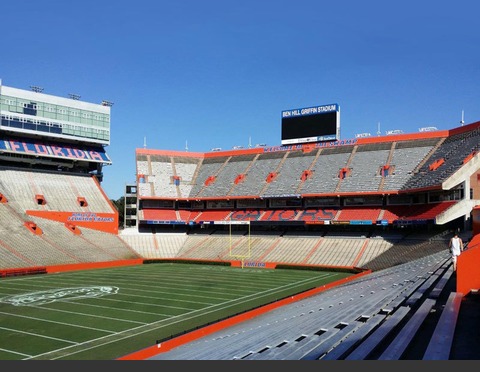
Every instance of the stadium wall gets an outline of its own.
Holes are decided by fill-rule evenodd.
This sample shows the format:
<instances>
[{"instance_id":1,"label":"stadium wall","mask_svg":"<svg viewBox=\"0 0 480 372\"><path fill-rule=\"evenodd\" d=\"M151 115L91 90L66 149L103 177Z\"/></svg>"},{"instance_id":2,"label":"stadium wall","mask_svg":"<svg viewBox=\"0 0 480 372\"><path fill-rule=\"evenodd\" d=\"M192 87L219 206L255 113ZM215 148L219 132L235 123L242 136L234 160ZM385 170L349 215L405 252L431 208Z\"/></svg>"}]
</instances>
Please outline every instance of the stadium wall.
<instances>
[{"instance_id":1,"label":"stadium wall","mask_svg":"<svg viewBox=\"0 0 480 372\"><path fill-rule=\"evenodd\" d=\"M143 264L144 259L134 259L130 260L123 260L104 262L96 262L80 264L71 264L61 265L47 266L46 269L48 274L73 271L84 270L96 269L114 267L128 266L139 265Z\"/></svg>"},{"instance_id":2,"label":"stadium wall","mask_svg":"<svg viewBox=\"0 0 480 372\"><path fill-rule=\"evenodd\" d=\"M467 248L458 258L457 278L456 291L463 294L464 296L473 291L478 291L480 288L480 270L478 264L480 261L480 234L476 234L469 242Z\"/></svg>"}]
</instances>

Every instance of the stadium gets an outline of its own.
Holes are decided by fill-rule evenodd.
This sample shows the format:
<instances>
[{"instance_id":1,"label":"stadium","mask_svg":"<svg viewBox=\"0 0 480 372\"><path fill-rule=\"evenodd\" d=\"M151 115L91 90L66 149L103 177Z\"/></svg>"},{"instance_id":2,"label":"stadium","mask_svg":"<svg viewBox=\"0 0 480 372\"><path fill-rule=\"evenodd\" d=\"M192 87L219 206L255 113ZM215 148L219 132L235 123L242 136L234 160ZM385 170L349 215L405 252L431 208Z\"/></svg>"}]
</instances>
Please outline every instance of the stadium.
<instances>
[{"instance_id":1,"label":"stadium","mask_svg":"<svg viewBox=\"0 0 480 372\"><path fill-rule=\"evenodd\" d=\"M46 95L40 89L24 90L0 84L0 256L1 360L70 359L169 360L283 360L480 359L474 320L478 317L479 259L480 206L480 121L454 126L449 129L423 128L415 133L394 132L376 136L364 134L352 139L340 139L340 108L337 103L282 111L282 136L278 145L197 152L134 148L136 182L125 186L123 229L119 229L119 212L102 188L103 167L113 163L106 151L110 143L110 102L96 104L69 97ZM453 271L449 240L458 231L467 248L458 259L457 271Z\"/></svg>"}]
</instances>

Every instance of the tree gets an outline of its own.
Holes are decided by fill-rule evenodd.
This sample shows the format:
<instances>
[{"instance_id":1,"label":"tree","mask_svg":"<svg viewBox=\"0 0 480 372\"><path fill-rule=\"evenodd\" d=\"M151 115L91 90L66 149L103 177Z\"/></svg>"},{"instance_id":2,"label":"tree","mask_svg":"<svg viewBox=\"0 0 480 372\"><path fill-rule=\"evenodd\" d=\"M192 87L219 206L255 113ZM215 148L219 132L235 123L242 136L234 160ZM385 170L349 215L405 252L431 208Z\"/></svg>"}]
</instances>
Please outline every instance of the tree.
<instances>
[{"instance_id":1,"label":"tree","mask_svg":"<svg viewBox=\"0 0 480 372\"><path fill-rule=\"evenodd\" d=\"M125 197L123 196L116 200L111 200L112 203L116 208L118 212L118 225L119 229L124 228L125 202Z\"/></svg>"}]
</instances>

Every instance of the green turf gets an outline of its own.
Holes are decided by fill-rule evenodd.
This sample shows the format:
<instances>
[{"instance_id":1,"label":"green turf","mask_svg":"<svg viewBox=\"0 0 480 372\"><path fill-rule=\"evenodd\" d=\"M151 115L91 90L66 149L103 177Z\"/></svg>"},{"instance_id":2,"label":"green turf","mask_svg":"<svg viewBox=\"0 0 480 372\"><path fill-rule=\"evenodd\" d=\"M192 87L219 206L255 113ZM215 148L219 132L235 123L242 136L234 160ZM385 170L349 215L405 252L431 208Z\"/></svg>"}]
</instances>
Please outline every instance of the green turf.
<instances>
[{"instance_id":1,"label":"green turf","mask_svg":"<svg viewBox=\"0 0 480 372\"><path fill-rule=\"evenodd\" d=\"M193 264L161 263L153 264L52 274L4 278L0 280L0 360L109 360L116 359L186 332L265 304L353 275L352 273L309 270L242 268Z\"/></svg>"}]
</instances>

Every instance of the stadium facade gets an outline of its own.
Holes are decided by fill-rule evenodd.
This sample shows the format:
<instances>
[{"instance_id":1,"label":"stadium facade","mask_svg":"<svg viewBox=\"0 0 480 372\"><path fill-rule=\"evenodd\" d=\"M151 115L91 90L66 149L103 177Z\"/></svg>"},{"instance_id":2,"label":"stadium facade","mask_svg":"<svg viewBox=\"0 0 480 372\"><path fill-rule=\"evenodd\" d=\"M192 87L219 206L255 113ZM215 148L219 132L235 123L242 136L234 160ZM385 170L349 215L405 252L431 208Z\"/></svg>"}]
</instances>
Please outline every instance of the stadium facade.
<instances>
[{"instance_id":1,"label":"stadium facade","mask_svg":"<svg viewBox=\"0 0 480 372\"><path fill-rule=\"evenodd\" d=\"M26 90L4 86L0 83L0 276L4 277L160 262L189 262L263 268L293 268L345 270L362 276L407 264L408 283L424 280L431 286L437 274L418 260L441 256L443 272L450 273L448 241L452 231L460 230L466 242L474 232L473 245L459 259L458 287L462 296L480 283L474 263L478 262L478 241L480 230L480 121L448 129L405 134L397 132L382 136L341 140L337 124L320 138L334 136L335 140L297 143L297 133L289 133L287 141L293 144L206 152L173 151L158 149L135 149L136 181L125 188L125 228L119 231L118 212L101 187L103 167L112 164L105 148L110 144L110 101L97 104L80 101L79 96L61 97L45 94L39 86ZM298 138L313 138L309 132Z\"/></svg>"},{"instance_id":2,"label":"stadium facade","mask_svg":"<svg viewBox=\"0 0 480 372\"><path fill-rule=\"evenodd\" d=\"M471 230L471 212L480 202L479 147L480 121L448 130L440 130L290 145L197 153L164 150L136 149L137 183L128 193L135 220L130 226L135 226L139 232L157 232L168 229L179 231L240 223L246 221L257 227L294 227L298 229L311 230L321 225L323 229L340 225L344 228L362 228L403 229L409 227Z\"/></svg>"},{"instance_id":3,"label":"stadium facade","mask_svg":"<svg viewBox=\"0 0 480 372\"><path fill-rule=\"evenodd\" d=\"M95 244L102 242L108 246L118 243L118 212L102 189L103 167L112 164L105 148L110 144L110 119L111 103L104 101L98 104L81 101L79 96L62 97L45 94L42 88L33 86L31 91L2 85L0 80L0 194L2 261L0 268L6 270L16 270L24 268L45 271L45 265L83 264L98 261L116 261L120 259L137 258L136 254L124 243L117 253L104 253Z\"/></svg>"}]
</instances>

